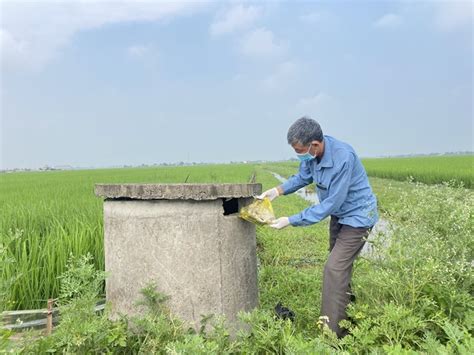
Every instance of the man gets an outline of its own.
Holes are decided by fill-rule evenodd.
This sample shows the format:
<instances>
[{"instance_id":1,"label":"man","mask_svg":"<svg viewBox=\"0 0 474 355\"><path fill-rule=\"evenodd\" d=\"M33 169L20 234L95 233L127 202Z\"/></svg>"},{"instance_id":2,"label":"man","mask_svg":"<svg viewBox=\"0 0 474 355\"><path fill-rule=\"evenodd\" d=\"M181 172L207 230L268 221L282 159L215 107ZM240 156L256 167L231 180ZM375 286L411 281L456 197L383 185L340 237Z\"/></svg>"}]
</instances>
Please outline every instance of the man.
<instances>
[{"instance_id":1,"label":"man","mask_svg":"<svg viewBox=\"0 0 474 355\"><path fill-rule=\"evenodd\" d=\"M340 321L347 318L346 308L350 301L351 291L350 285L353 263L365 243L365 239L378 219L377 202L370 185L364 168L354 150L351 146L330 136L324 135L319 124L311 118L304 117L297 120L288 130L287 139L301 161L298 173L290 177L286 182L263 193L258 198L268 197L271 201L280 195L286 195L314 182L317 188L317 193L320 203L311 206L299 213L289 217L282 217L275 220L270 226L279 230L288 226L305 226L317 223L331 215L329 231L329 256L324 269L321 314L322 318L330 328L341 338L347 332L338 325Z\"/></svg>"}]
</instances>

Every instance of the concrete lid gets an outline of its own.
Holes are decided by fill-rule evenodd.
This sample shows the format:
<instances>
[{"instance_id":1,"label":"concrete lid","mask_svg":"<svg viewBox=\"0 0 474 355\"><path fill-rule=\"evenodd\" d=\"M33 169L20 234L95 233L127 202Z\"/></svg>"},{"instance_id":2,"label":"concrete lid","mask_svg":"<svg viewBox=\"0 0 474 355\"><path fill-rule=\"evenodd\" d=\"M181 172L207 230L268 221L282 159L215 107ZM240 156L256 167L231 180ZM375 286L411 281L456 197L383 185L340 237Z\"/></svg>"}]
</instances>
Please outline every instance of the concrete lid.
<instances>
[{"instance_id":1,"label":"concrete lid","mask_svg":"<svg viewBox=\"0 0 474 355\"><path fill-rule=\"evenodd\" d=\"M188 199L195 200L213 200L221 198L232 198L251 197L262 193L262 185L258 183L250 184L95 184L95 195L103 197L107 199L123 199L148 200L153 199L176 200L184 200Z\"/></svg>"}]
</instances>

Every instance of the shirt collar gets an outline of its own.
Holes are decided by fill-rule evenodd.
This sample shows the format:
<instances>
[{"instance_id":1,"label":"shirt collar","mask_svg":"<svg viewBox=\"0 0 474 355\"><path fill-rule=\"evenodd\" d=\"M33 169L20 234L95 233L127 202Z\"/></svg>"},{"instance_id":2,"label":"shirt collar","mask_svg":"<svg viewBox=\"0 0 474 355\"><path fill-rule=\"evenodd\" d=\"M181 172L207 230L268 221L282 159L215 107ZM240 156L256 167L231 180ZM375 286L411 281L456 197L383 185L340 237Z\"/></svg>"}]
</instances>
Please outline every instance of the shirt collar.
<instances>
[{"instance_id":1,"label":"shirt collar","mask_svg":"<svg viewBox=\"0 0 474 355\"><path fill-rule=\"evenodd\" d=\"M320 170L323 166L328 168L333 167L332 152L332 148L331 143L329 138L328 140L328 136L324 136L324 153L322 158L319 164L316 164L316 170Z\"/></svg>"}]
</instances>

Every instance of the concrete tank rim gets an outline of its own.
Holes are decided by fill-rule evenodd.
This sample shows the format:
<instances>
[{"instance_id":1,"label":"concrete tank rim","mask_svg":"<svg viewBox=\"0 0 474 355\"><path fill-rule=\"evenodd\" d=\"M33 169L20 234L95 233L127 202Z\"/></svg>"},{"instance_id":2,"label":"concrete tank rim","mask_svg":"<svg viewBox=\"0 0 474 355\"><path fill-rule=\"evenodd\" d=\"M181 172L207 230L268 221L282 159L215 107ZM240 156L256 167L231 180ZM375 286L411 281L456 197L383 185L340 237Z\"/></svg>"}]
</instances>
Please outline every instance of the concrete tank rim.
<instances>
[{"instance_id":1,"label":"concrete tank rim","mask_svg":"<svg viewBox=\"0 0 474 355\"><path fill-rule=\"evenodd\" d=\"M262 184L258 183L96 183L94 189L95 195L99 197L103 197L108 200L120 199L143 200L214 200L222 198L239 198L254 197L262 192Z\"/></svg>"}]
</instances>

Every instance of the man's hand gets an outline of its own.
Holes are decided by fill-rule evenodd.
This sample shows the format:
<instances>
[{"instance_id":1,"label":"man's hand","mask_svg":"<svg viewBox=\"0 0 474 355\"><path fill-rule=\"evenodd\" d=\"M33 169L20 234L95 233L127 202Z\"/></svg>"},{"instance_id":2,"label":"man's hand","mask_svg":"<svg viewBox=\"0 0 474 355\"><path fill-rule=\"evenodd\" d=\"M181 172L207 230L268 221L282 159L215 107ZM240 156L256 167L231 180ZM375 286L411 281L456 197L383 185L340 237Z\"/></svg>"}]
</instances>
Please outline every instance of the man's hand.
<instances>
[{"instance_id":1,"label":"man's hand","mask_svg":"<svg viewBox=\"0 0 474 355\"><path fill-rule=\"evenodd\" d=\"M266 197L268 197L270 201L274 200L276 198L280 195L279 189L275 187L264 192L260 195L256 196L257 199L263 199Z\"/></svg>"},{"instance_id":2,"label":"man's hand","mask_svg":"<svg viewBox=\"0 0 474 355\"><path fill-rule=\"evenodd\" d=\"M282 229L290 225L289 218L287 217L282 217L273 221L269 226L276 229Z\"/></svg>"}]
</instances>

